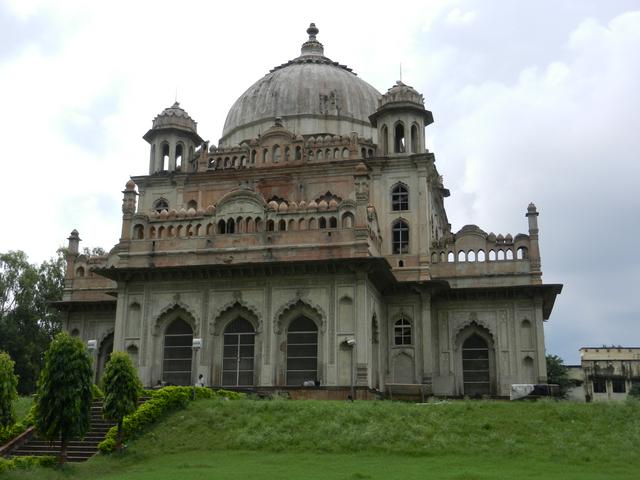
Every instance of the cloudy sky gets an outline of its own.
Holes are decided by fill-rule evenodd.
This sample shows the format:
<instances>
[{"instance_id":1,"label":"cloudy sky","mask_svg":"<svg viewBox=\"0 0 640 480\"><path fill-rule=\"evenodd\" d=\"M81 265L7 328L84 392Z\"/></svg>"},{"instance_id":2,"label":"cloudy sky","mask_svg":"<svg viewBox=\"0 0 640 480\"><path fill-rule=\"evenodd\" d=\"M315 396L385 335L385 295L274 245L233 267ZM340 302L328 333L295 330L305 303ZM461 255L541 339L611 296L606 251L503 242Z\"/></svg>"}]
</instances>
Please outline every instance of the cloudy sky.
<instances>
[{"instance_id":1,"label":"cloudy sky","mask_svg":"<svg viewBox=\"0 0 640 480\"><path fill-rule=\"evenodd\" d=\"M640 257L634 253L640 230L640 5L637 1L591 0L529 2L454 0L387 2L293 2L217 2L0 0L0 77L2 160L0 200L5 212L0 250L24 249L34 263L51 257L74 227L80 231L84 246L110 248L119 239L121 191L129 175L144 174L148 166L148 146L142 139L154 116L177 99L198 122L201 136L216 143L230 105L247 88L271 68L298 55L309 21L317 24L327 57L348 65L382 93L397 80L402 62L403 80L423 93L436 122L427 129L428 148L436 153L438 167L452 193L446 204L454 232L469 222L499 234L526 232L525 208L531 200L539 206L544 282L565 284L546 329L547 350L577 364L579 347L609 344L640 346Z\"/></svg>"}]
</instances>

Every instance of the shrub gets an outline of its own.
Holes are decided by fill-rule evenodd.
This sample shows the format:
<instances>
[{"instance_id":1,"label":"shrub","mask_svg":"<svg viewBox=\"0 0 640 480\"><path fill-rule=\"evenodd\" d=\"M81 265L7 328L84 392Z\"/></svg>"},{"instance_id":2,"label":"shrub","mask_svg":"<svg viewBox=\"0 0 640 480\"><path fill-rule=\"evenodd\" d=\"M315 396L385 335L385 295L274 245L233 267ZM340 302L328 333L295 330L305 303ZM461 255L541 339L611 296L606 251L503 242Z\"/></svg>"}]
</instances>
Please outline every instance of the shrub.
<instances>
[{"instance_id":1,"label":"shrub","mask_svg":"<svg viewBox=\"0 0 640 480\"><path fill-rule=\"evenodd\" d=\"M640 400L640 383L634 383L628 393L629 397L633 398L638 399Z\"/></svg>"},{"instance_id":2,"label":"shrub","mask_svg":"<svg viewBox=\"0 0 640 480\"><path fill-rule=\"evenodd\" d=\"M128 354L121 352L113 352L106 366L103 381L105 396L103 407L103 413L105 417L117 423L117 435L116 450L122 450L122 434L123 418L136 410L139 393L142 387L136 371Z\"/></svg>"},{"instance_id":3,"label":"shrub","mask_svg":"<svg viewBox=\"0 0 640 480\"><path fill-rule=\"evenodd\" d=\"M18 398L17 391L18 378L14 372L15 364L7 352L0 352L0 427L7 427L11 425L15 422L15 416L14 401Z\"/></svg>"},{"instance_id":4,"label":"shrub","mask_svg":"<svg viewBox=\"0 0 640 480\"><path fill-rule=\"evenodd\" d=\"M9 459L0 458L0 473L19 468L24 469L36 466L49 467L56 464L56 457L50 456L22 456Z\"/></svg>"},{"instance_id":5,"label":"shrub","mask_svg":"<svg viewBox=\"0 0 640 480\"><path fill-rule=\"evenodd\" d=\"M141 431L168 412L180 408L184 408L193 397L193 387L168 386L158 390L145 390L144 394L148 394L151 398L139 406L137 410L123 419L122 424L122 432L123 438L129 438ZM231 399L243 399L245 394L223 390L213 390L202 387L195 387L196 398L201 399L226 398ZM98 446L100 452L104 454L113 452L117 444L118 429L114 426L110 429L105 438Z\"/></svg>"},{"instance_id":6,"label":"shrub","mask_svg":"<svg viewBox=\"0 0 640 480\"><path fill-rule=\"evenodd\" d=\"M61 444L59 460L61 464L66 462L66 452L68 441L74 437L83 437L89 427L90 409L92 399L91 388L93 374L89 354L80 340L63 332L56 336L45 355L45 365L40 377L38 387L38 397L36 401L35 422L37 430L45 439L52 440L60 439Z\"/></svg>"}]
</instances>

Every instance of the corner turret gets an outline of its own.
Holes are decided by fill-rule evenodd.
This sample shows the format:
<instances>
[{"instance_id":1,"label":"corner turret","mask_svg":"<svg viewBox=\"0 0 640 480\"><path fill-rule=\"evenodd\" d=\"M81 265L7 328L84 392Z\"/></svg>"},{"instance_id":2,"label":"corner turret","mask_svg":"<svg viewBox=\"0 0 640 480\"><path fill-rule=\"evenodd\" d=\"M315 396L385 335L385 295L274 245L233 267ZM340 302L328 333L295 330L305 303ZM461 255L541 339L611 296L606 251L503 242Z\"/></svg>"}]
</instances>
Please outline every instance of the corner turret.
<instances>
[{"instance_id":1,"label":"corner turret","mask_svg":"<svg viewBox=\"0 0 640 480\"><path fill-rule=\"evenodd\" d=\"M424 131L425 127L433 122L433 114L424 108L424 97L414 89L398 80L379 100L377 110L369 117L371 124L378 129L378 151L383 155L396 155L421 153L425 150Z\"/></svg>"},{"instance_id":2,"label":"corner turret","mask_svg":"<svg viewBox=\"0 0 640 480\"><path fill-rule=\"evenodd\" d=\"M197 124L176 101L171 107L167 108L154 118L151 129L142 137L151 145L150 152L149 174L153 174L166 171L171 172L186 172L195 171L197 167L194 155L194 150L204 142L197 132Z\"/></svg>"}]
</instances>

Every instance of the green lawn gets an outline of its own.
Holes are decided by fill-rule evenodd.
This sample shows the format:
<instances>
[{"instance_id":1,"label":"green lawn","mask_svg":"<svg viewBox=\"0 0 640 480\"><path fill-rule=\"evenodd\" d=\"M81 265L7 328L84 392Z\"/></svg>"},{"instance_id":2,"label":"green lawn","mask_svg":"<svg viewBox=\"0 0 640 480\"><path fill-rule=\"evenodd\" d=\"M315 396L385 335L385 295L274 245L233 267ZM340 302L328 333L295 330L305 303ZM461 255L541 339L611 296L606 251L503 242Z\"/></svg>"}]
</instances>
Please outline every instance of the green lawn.
<instances>
[{"instance_id":1,"label":"green lawn","mask_svg":"<svg viewBox=\"0 0 640 480\"><path fill-rule=\"evenodd\" d=\"M190 404L186 410L175 412L144 435L131 442L123 456L98 457L82 465L73 465L63 471L37 469L7 473L6 478L70 479L201 479L224 478L271 479L286 478L303 479L426 479L430 478L449 479L556 479L637 479L640 466L640 402L613 404L579 404L559 402L517 403L481 401L434 403L423 405L390 402L240 401L200 400Z\"/></svg>"}]
</instances>

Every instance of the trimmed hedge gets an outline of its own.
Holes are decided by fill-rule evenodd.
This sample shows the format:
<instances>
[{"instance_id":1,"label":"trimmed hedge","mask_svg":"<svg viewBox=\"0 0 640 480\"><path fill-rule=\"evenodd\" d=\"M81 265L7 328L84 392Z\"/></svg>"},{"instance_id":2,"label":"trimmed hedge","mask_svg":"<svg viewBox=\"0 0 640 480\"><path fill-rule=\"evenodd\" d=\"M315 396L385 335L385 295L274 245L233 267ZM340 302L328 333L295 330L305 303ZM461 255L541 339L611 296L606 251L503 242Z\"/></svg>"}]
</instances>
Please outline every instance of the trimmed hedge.
<instances>
[{"instance_id":1,"label":"trimmed hedge","mask_svg":"<svg viewBox=\"0 0 640 480\"><path fill-rule=\"evenodd\" d=\"M193 397L194 387L180 386L169 386L158 390L144 390L143 395L152 397L144 403L131 415L124 417L122 428L124 439L130 438L154 422L169 411L180 408L184 408ZM211 399L215 398L238 399L244 398L246 394L224 390L214 390L202 387L195 387L196 399ZM115 426L110 429L102 442L98 446L101 453L106 454L115 451L117 435L117 427Z\"/></svg>"},{"instance_id":2,"label":"trimmed hedge","mask_svg":"<svg viewBox=\"0 0 640 480\"><path fill-rule=\"evenodd\" d=\"M19 468L24 469L36 466L49 467L57 465L57 458L53 456L22 456L9 459L7 459L0 457L0 473Z\"/></svg>"}]
</instances>

